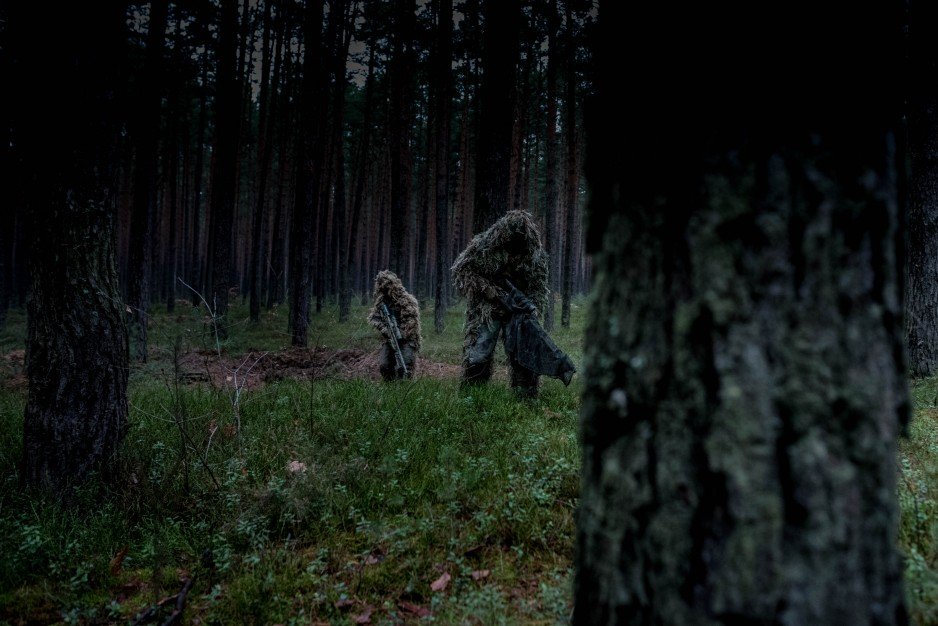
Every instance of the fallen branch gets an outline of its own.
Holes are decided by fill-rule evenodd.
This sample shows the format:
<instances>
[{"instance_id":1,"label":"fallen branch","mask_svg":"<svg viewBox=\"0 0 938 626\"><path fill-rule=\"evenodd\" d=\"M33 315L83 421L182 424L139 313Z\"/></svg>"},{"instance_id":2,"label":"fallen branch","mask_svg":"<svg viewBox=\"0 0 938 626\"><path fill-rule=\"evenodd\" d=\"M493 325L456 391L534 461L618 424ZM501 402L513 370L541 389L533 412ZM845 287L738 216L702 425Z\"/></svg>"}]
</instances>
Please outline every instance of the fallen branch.
<instances>
[{"instance_id":1,"label":"fallen branch","mask_svg":"<svg viewBox=\"0 0 938 626\"><path fill-rule=\"evenodd\" d=\"M132 626L140 626L155 620L162 608L175 602L174 610L163 624L162 626L170 626L180 623L187 596L193 585L193 578L186 578L182 588L177 594L163 598L137 617L132 624Z\"/></svg>"},{"instance_id":2,"label":"fallen branch","mask_svg":"<svg viewBox=\"0 0 938 626\"><path fill-rule=\"evenodd\" d=\"M176 599L176 603L173 611L162 626L172 626L175 624L181 623L181 620L185 606L187 596L193 585L193 578L187 578L183 587L177 595Z\"/></svg>"}]
</instances>

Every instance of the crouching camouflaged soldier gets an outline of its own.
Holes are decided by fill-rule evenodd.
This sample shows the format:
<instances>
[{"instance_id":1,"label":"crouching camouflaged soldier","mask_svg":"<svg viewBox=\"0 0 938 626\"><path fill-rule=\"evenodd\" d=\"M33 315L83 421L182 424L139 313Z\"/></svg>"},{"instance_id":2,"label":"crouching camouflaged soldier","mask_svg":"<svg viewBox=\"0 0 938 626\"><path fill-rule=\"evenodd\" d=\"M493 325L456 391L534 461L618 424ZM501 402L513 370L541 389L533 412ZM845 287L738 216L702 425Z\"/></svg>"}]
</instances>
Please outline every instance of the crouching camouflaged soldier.
<instances>
[{"instance_id":1,"label":"crouching camouflaged soldier","mask_svg":"<svg viewBox=\"0 0 938 626\"><path fill-rule=\"evenodd\" d=\"M385 270L377 274L374 286L374 305L367 319L383 336L385 341L382 347L380 359L380 371L383 379L387 381L413 377L416 358L421 346L421 326L419 306L417 300L407 292L398 276L391 271Z\"/></svg>"},{"instance_id":2,"label":"crouching camouflaged soldier","mask_svg":"<svg viewBox=\"0 0 938 626\"><path fill-rule=\"evenodd\" d=\"M456 289L468 300L464 344L463 381L470 384L487 381L491 377L494 352L499 335L503 334L511 372L511 385L521 396L534 397L538 391L538 372L555 376L568 383L575 369L567 357L553 343L536 322L537 310L545 310L548 294L548 255L541 245L537 229L529 213L516 210L507 213L487 230L474 237L452 267ZM541 333L526 332L524 337L510 336L521 318L526 321L525 330L535 327ZM524 366L521 361L531 364L532 368Z\"/></svg>"}]
</instances>

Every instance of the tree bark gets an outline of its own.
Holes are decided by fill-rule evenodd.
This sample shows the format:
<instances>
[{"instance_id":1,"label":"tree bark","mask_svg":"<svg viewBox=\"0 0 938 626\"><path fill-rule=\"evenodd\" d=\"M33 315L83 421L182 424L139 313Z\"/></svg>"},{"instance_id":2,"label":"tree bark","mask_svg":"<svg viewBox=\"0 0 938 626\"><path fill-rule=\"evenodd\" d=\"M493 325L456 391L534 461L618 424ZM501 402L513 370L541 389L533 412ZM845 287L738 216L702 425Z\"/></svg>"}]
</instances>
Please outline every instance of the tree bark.
<instances>
[{"instance_id":1,"label":"tree bark","mask_svg":"<svg viewBox=\"0 0 938 626\"><path fill-rule=\"evenodd\" d=\"M318 109L321 67L321 27L323 12L323 0L309 0L304 23L304 53L299 112L300 130L298 134L296 185L291 242L290 277L290 326L293 346L308 346L309 309L312 292L312 266L314 225L319 207L320 159Z\"/></svg>"},{"instance_id":2,"label":"tree bark","mask_svg":"<svg viewBox=\"0 0 938 626\"><path fill-rule=\"evenodd\" d=\"M288 49L284 54L283 67L283 79L280 91L280 123L278 137L279 144L278 155L278 185L277 198L274 210L270 262L270 284L268 289L267 310L272 309L276 305L283 303L286 279L286 258L288 224L292 225L292 221L288 218L289 206L284 207L284 198L297 162L297 141L290 141L287 129L292 128L295 117L294 107L290 106L294 82L292 55ZM288 154L292 155L288 164Z\"/></svg>"},{"instance_id":3,"label":"tree bark","mask_svg":"<svg viewBox=\"0 0 938 626\"><path fill-rule=\"evenodd\" d=\"M208 228L203 228L203 223L209 221L204 216L202 197L203 193L203 187L205 151L205 131L207 124L207 62L202 58L202 79L199 91L199 107L198 126L196 136L196 159L194 175L192 202L193 227L192 246L190 257L191 276L187 277L190 285L200 293L204 291L205 263L205 257L202 244L203 234ZM191 298L196 298L195 294L190 294Z\"/></svg>"},{"instance_id":4,"label":"tree bark","mask_svg":"<svg viewBox=\"0 0 938 626\"><path fill-rule=\"evenodd\" d=\"M545 247L549 257L549 290L547 306L544 316L544 328L549 331L553 330L555 313L555 295L561 255L557 220L558 192L557 92L558 38L559 25L557 0L550 0L547 17L548 45L548 55L546 77L547 118L546 129L546 165L545 216Z\"/></svg>"},{"instance_id":5,"label":"tree bark","mask_svg":"<svg viewBox=\"0 0 938 626\"><path fill-rule=\"evenodd\" d=\"M167 208L168 215L167 243L164 259L164 294L168 313L173 313L175 305L177 266L177 228L178 206L178 169L179 165L178 142L178 117L185 115L178 108L171 112L173 116L168 125L164 163L165 190L163 194L168 194Z\"/></svg>"},{"instance_id":6,"label":"tree bark","mask_svg":"<svg viewBox=\"0 0 938 626\"><path fill-rule=\"evenodd\" d=\"M375 58L376 38L372 36L369 45L368 75L366 79L360 143L359 146L354 189L352 194L351 213L349 224L349 245L347 253L346 268L352 267L352 259L357 260L354 264L356 274L360 276L366 263L361 261L361 247L359 243L360 224L362 220L362 214L365 186L370 168L372 125L372 109L374 105L375 75ZM343 291L340 295L340 314L343 307L350 308L351 298L351 291L346 282Z\"/></svg>"},{"instance_id":7,"label":"tree bark","mask_svg":"<svg viewBox=\"0 0 938 626\"><path fill-rule=\"evenodd\" d=\"M10 48L17 60L13 82L17 109L14 137L24 168L23 188L28 189L28 238L34 253L30 263L31 285L27 308L27 373L29 384L24 421L21 480L25 485L64 492L96 471L108 476L127 425L128 338L118 286L114 254L115 149L119 142L122 85L120 81L119 60L125 58L123 8L119 2L67 3L50 12L44 5L21 3L7 7ZM41 116L38 111L50 111L53 115Z\"/></svg>"},{"instance_id":8,"label":"tree bark","mask_svg":"<svg viewBox=\"0 0 938 626\"><path fill-rule=\"evenodd\" d=\"M895 150L901 111L901 5L884 3L851 12L851 28L842 28L844 14L802 1L691 7L677 26L667 8L610 1L600 5L599 96L589 109L587 174L591 190L587 237L596 276L587 329L582 424L583 455L573 624L905 624L901 564L897 551L896 443L909 412L902 318L902 239L897 174L905 161ZM662 53L652 71L639 61L650 46ZM686 95L705 91L713 97L688 107ZM760 67L752 81L737 81L744 67Z\"/></svg>"},{"instance_id":9,"label":"tree bark","mask_svg":"<svg viewBox=\"0 0 938 626\"><path fill-rule=\"evenodd\" d=\"M221 22L219 26L218 67L217 92L215 100L215 137L212 164L211 198L212 242L211 297L209 302L213 310L215 330L220 338L227 338L227 320L229 293L234 256L234 218L237 190L238 150L240 127L240 109L241 91L238 72L238 6L236 2L224 2L221 6Z\"/></svg>"},{"instance_id":10,"label":"tree bark","mask_svg":"<svg viewBox=\"0 0 938 626\"><path fill-rule=\"evenodd\" d=\"M396 0L394 6L394 29L392 35L393 47L390 71L390 99L389 130L391 185L390 230L390 269L404 279L407 268L408 236L407 221L410 209L412 155L410 148L410 141L414 71L416 60L414 45L416 22L416 4L414 0Z\"/></svg>"},{"instance_id":11,"label":"tree bark","mask_svg":"<svg viewBox=\"0 0 938 626\"><path fill-rule=\"evenodd\" d=\"M565 16L566 20L565 35L566 69L565 136L566 150L566 180L564 248L563 253L561 299L561 325L565 328L570 327L570 315L575 261L574 234L576 228L578 193L577 137L576 110L576 85L574 23L571 8L571 0L565 0Z\"/></svg>"},{"instance_id":12,"label":"tree bark","mask_svg":"<svg viewBox=\"0 0 938 626\"><path fill-rule=\"evenodd\" d=\"M268 138L270 99L270 83L271 52L270 41L272 0L264 0L262 47L262 67L258 119L257 160L257 189L252 220L249 290L249 315L251 322L260 322L261 297L260 288L263 257L262 248L265 214L267 182L270 169L271 151Z\"/></svg>"},{"instance_id":13,"label":"tree bark","mask_svg":"<svg viewBox=\"0 0 938 626\"><path fill-rule=\"evenodd\" d=\"M346 23L341 54L335 60L335 84L334 100L336 111L335 121L336 163L335 206L335 228L338 245L336 262L337 268L337 286L340 323L347 321L350 315L351 299L351 291L350 260L352 244L349 239L348 226L349 222L348 209L346 205L346 183L344 138L345 126L344 110L346 105L345 94L347 85L346 62L351 41L355 33L355 20L358 12L353 4L350 9ZM333 6L345 13L345 0L340 0Z\"/></svg>"},{"instance_id":14,"label":"tree bark","mask_svg":"<svg viewBox=\"0 0 938 626\"><path fill-rule=\"evenodd\" d=\"M443 333L447 306L447 286L449 282L449 185L450 127L452 88L451 71L452 57L453 7L452 0L440 0L437 21L437 42L435 58L435 85L436 129L435 133L436 163L435 198L436 258L435 301L434 312L434 328L437 333Z\"/></svg>"},{"instance_id":15,"label":"tree bark","mask_svg":"<svg viewBox=\"0 0 938 626\"><path fill-rule=\"evenodd\" d=\"M932 376L938 369L938 90L933 81L924 77L933 76L938 68L938 57L933 44L938 31L938 13L932 3L915 0L910 5L910 50L912 89L909 105L909 129L908 136L911 168L909 191L909 287L907 295L908 311L907 321L910 371L915 376Z\"/></svg>"},{"instance_id":16,"label":"tree bark","mask_svg":"<svg viewBox=\"0 0 938 626\"><path fill-rule=\"evenodd\" d=\"M481 86L476 168L475 203L473 217L473 231L479 234L510 209L510 176L512 141L512 115L515 98L515 78L519 52L521 10L519 0L484 0L485 17L483 51L483 74Z\"/></svg>"}]
</instances>

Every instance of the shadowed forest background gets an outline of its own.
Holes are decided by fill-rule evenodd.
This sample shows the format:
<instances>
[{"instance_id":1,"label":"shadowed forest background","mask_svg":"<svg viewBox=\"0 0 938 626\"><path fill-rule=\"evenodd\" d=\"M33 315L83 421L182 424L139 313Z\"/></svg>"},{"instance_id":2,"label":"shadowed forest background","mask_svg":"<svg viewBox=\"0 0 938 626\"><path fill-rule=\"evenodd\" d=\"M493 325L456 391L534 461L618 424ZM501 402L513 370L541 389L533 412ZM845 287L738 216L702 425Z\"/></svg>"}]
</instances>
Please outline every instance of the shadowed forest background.
<instances>
[{"instance_id":1,"label":"shadowed forest background","mask_svg":"<svg viewBox=\"0 0 938 626\"><path fill-rule=\"evenodd\" d=\"M310 291L317 312L339 296L344 320L351 300L370 297L372 279L379 269L391 268L421 300L435 300L441 316L454 296L448 274L453 259L470 238L507 206L534 213L551 257L558 319L573 295L584 291L589 273L579 227L584 194L581 170L581 103L589 87L586 36L596 10L590 1L530 3L512 12L494 5L488 56L483 57L482 1L461 2L327 2L158 3L129 6L126 126L118 146L116 248L121 287L128 305L138 313L132 323L134 357L146 358L145 312L155 305L174 310L176 298L213 300L223 316L229 299L249 301L251 319L285 302L293 279ZM23 219L14 219L6 252L3 302L25 302L28 256ZM291 258L306 258L311 276L290 278ZM503 166L510 179L489 182L488 170L500 172ZM485 64L490 65L489 80L482 79ZM439 13L449 16L440 28Z\"/></svg>"},{"instance_id":2,"label":"shadowed forest background","mask_svg":"<svg viewBox=\"0 0 938 626\"><path fill-rule=\"evenodd\" d=\"M52 7L27 2L0 5L0 71L11 87L0 114L0 623L19 624L918 624L938 624L938 99L938 7L877 2L844 16L801 0L676 8L603 0L103 0ZM469 242L512 209L530 213L549 258L549 299L537 316L578 370L569 387L544 377L537 398L517 397L501 345L489 384L462 386L467 301L454 289L450 267ZM366 322L376 273L392 269L420 303L424 338L413 379L384 382L379 375L381 336Z\"/></svg>"}]
</instances>

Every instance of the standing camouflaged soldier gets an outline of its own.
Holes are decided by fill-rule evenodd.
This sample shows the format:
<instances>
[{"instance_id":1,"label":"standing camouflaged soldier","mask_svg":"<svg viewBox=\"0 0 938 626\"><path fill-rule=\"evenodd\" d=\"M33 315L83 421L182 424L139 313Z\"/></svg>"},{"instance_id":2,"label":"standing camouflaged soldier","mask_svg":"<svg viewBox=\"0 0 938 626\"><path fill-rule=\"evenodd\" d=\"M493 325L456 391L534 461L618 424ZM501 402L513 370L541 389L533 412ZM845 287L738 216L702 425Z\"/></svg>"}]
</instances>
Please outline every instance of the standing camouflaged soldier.
<instances>
[{"instance_id":1,"label":"standing camouflaged soldier","mask_svg":"<svg viewBox=\"0 0 938 626\"><path fill-rule=\"evenodd\" d=\"M504 334L507 348L509 323L516 312L522 312L536 318L536 310L545 310L548 294L548 255L540 243L539 234L530 214L524 211L516 210L509 212L484 232L475 236L453 265L454 284L459 292L468 299L464 346L463 381L470 384L488 381L491 376L495 347L500 334ZM511 385L520 396L535 397L538 391L538 374L524 366L509 353ZM506 301L506 281L523 294L520 301L513 304Z\"/></svg>"},{"instance_id":2,"label":"standing camouflaged soldier","mask_svg":"<svg viewBox=\"0 0 938 626\"><path fill-rule=\"evenodd\" d=\"M398 276L391 271L385 270L377 274L374 286L374 305L367 319L383 336L385 341L382 347L380 359L380 371L384 380L387 381L413 377L416 358L421 346L421 326L419 305L414 296L407 292Z\"/></svg>"}]
</instances>

